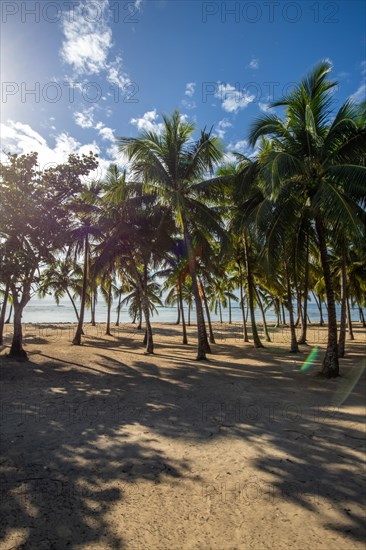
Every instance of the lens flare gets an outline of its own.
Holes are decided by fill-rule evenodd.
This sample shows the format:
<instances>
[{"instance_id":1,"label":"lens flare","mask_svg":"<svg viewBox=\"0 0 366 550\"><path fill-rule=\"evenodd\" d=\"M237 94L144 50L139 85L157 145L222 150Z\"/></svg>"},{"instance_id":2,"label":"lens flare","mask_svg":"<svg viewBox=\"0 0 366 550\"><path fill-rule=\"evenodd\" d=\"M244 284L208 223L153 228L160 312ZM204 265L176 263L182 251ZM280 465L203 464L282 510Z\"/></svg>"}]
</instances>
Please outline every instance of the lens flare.
<instances>
[{"instance_id":1,"label":"lens flare","mask_svg":"<svg viewBox=\"0 0 366 550\"><path fill-rule=\"evenodd\" d=\"M305 361L300 369L301 372L305 372L310 369L318 355L319 350L319 346L315 346L307 357Z\"/></svg>"},{"instance_id":2,"label":"lens flare","mask_svg":"<svg viewBox=\"0 0 366 550\"><path fill-rule=\"evenodd\" d=\"M366 367L366 362L365 360L359 364L354 365L346 374L344 378L340 384L332 399L332 406L336 407L340 407L345 401L357 384Z\"/></svg>"}]
</instances>

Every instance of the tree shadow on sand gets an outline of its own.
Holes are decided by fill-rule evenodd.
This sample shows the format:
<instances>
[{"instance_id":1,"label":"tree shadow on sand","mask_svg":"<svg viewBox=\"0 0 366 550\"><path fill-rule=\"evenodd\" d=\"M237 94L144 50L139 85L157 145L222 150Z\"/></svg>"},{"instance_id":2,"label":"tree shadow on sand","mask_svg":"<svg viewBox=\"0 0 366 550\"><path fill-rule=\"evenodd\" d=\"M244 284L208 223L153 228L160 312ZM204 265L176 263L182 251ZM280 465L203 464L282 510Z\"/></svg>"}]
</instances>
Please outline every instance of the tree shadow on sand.
<instances>
[{"instance_id":1,"label":"tree shadow on sand","mask_svg":"<svg viewBox=\"0 0 366 550\"><path fill-rule=\"evenodd\" d=\"M170 479L191 479L200 492L204 477L190 470L190 460L169 456L159 448L159 436L189 444L229 437L258 446L264 438L276 452L270 455L259 453L253 463L258 476L271 475L274 479L272 490L297 506L317 513L316 498L328 503L342 514L343 522L335 523L324 513L323 527L345 535L352 541L361 541L364 535L361 509L363 504L362 449L362 414L332 406L332 396L342 381L315 379L312 374L301 375L290 353L275 358L270 350L239 349L227 358L227 346L223 343L209 363L198 363L188 358L184 347L177 347L174 354L169 347L158 347L157 354L162 361L158 367L154 360L135 349L124 362L123 350L93 348L93 363L79 362L71 355L65 360L53 358L52 353L32 355L29 363L18 363L1 357L3 440L1 466L1 496L2 518L0 537L4 544L24 549L75 548L81 544L120 549L124 547L123 537L114 531L109 520L117 504L124 506L144 497L140 493L142 479L156 485ZM352 408L363 403L364 375L352 393ZM10 538L15 529L19 532L19 539ZM138 436L130 434L131 426L137 429ZM245 471L245 458L239 458Z\"/></svg>"}]
</instances>

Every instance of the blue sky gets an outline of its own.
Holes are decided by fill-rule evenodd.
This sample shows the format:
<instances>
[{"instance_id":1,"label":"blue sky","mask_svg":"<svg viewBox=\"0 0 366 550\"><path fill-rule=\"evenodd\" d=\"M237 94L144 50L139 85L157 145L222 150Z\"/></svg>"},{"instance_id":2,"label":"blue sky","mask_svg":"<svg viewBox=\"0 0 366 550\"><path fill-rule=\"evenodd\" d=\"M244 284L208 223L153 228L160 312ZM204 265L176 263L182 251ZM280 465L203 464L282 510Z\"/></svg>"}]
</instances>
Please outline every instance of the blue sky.
<instances>
[{"instance_id":1,"label":"blue sky","mask_svg":"<svg viewBox=\"0 0 366 550\"><path fill-rule=\"evenodd\" d=\"M269 103L300 78L319 60L327 58L333 63L333 76L340 84L335 98L338 107L349 95L360 101L365 95L365 3L361 1L243 1L239 2L140 0L128 1L106 0L68 1L1 1L2 30L1 39L1 120L2 150L18 152L38 151L41 165L65 160L69 152L99 152L102 172L111 161L123 163L115 143L115 136L134 136L143 128L160 130L162 113L170 113L176 107L199 128L212 126L229 151L249 152L246 141L250 122L268 107Z\"/></svg>"}]
</instances>

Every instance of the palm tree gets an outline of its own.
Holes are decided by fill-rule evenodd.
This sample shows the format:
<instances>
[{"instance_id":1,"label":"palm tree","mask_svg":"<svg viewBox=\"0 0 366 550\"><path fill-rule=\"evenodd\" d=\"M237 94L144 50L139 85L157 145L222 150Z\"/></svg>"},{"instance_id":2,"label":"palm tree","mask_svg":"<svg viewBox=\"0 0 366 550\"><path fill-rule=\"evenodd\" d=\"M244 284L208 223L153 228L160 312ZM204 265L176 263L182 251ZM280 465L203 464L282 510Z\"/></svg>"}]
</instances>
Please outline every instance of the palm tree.
<instances>
[{"instance_id":1,"label":"palm tree","mask_svg":"<svg viewBox=\"0 0 366 550\"><path fill-rule=\"evenodd\" d=\"M126 153L132 164L133 174L144 183L147 189L153 189L159 196L162 204L168 206L174 215L178 228L182 233L186 247L196 309L198 338L197 360L206 359L206 353L211 350L208 343L196 270L197 253L192 238L192 233L197 224L207 232L216 235L222 233L222 221L211 203L209 207L206 200L213 199L214 180L202 181L208 174L212 174L216 164L222 157L219 141L204 129L197 141L192 140L194 125L184 120L176 110L171 117L163 116L163 132L145 131L137 138L119 138L120 151Z\"/></svg>"},{"instance_id":2,"label":"palm tree","mask_svg":"<svg viewBox=\"0 0 366 550\"><path fill-rule=\"evenodd\" d=\"M224 277L214 277L209 277L210 285L210 292L208 293L208 297L211 311L214 311L216 315L219 313L220 323L223 324L222 309L223 307L225 309L229 307L229 324L231 324L231 300L236 302L239 300L236 296L232 291L233 286L231 278L229 283Z\"/></svg>"},{"instance_id":3,"label":"palm tree","mask_svg":"<svg viewBox=\"0 0 366 550\"><path fill-rule=\"evenodd\" d=\"M259 348L264 347L259 337L255 316L255 282L253 270L256 255L254 246L255 238L256 224L253 220L253 214L261 203L264 201L264 196L260 186L260 174L259 165L257 161L250 159L240 154L236 154L237 161L237 165L227 166L220 169L232 176L231 181L232 186L231 191L232 200L231 213L231 217L229 223L229 231L239 238L242 246L244 261L246 280L246 286L254 347Z\"/></svg>"},{"instance_id":4,"label":"palm tree","mask_svg":"<svg viewBox=\"0 0 366 550\"><path fill-rule=\"evenodd\" d=\"M130 280L133 280L139 295L139 305L144 315L146 330L146 352L150 354L154 351L152 327L150 320L151 310L149 300L149 270L156 270L156 266L161 263L167 251L171 246L173 226L168 210L159 205L155 194L144 195L141 183L127 182L126 171L120 172L116 165L110 165L104 187L104 193L101 203L103 211L99 219L99 224L103 233L103 237L97 248L98 257L97 264L98 269L116 262L123 267Z\"/></svg>"},{"instance_id":5,"label":"palm tree","mask_svg":"<svg viewBox=\"0 0 366 550\"><path fill-rule=\"evenodd\" d=\"M38 291L38 295L43 298L51 292L54 297L57 305L61 302L60 301L66 294L70 300L77 319L79 321L79 313L78 313L75 301L75 296L82 280L82 271L79 265L72 261L71 258L65 257L67 258L59 258L50 263L42 273L42 277L41 284Z\"/></svg>"},{"instance_id":6,"label":"palm tree","mask_svg":"<svg viewBox=\"0 0 366 550\"><path fill-rule=\"evenodd\" d=\"M130 288L128 294L121 300L121 306L128 306L128 312L132 319L135 315L139 316L140 323L138 328L141 328L142 314L142 303L140 287L133 278L129 278L129 282ZM146 287L148 299L150 316L158 312L157 307L162 307L163 305L161 298L162 292L159 284L156 280L156 274L152 275L149 275Z\"/></svg>"},{"instance_id":7,"label":"palm tree","mask_svg":"<svg viewBox=\"0 0 366 550\"><path fill-rule=\"evenodd\" d=\"M72 342L75 345L80 345L83 332L83 328L85 308L87 300L87 292L89 283L90 267L90 242L93 237L96 238L100 236L100 231L96 225L96 218L98 210L96 203L100 189L99 185L92 183L89 188L85 187L72 205L73 211L77 218L78 226L70 232L70 243L75 252L75 261L80 253L83 253L83 277L80 308L78 324L74 338Z\"/></svg>"},{"instance_id":8,"label":"palm tree","mask_svg":"<svg viewBox=\"0 0 366 550\"><path fill-rule=\"evenodd\" d=\"M165 301L167 305L178 304L178 320L176 324L179 324L180 316L182 319L183 345L188 345L185 316L183 302L183 288L187 278L189 275L189 271L186 252L183 240L178 239L174 242L172 250L167 253L164 259L164 261L166 268L158 273L161 276L166 277L164 288L167 290L170 288Z\"/></svg>"},{"instance_id":9,"label":"palm tree","mask_svg":"<svg viewBox=\"0 0 366 550\"><path fill-rule=\"evenodd\" d=\"M187 304L188 308L188 314L187 325L191 327L191 312L193 305L193 294L191 280L190 276L188 275L187 279L186 279L184 284L182 286L182 300Z\"/></svg>"},{"instance_id":10,"label":"palm tree","mask_svg":"<svg viewBox=\"0 0 366 550\"><path fill-rule=\"evenodd\" d=\"M100 287L101 293L106 303L107 307L107 312L106 333L104 334L111 336L111 311L113 299L113 294L117 289L117 288L114 282L114 269L113 264L109 264L111 265L107 265L101 276L101 283Z\"/></svg>"},{"instance_id":11,"label":"palm tree","mask_svg":"<svg viewBox=\"0 0 366 550\"><path fill-rule=\"evenodd\" d=\"M286 117L284 121L274 114L266 114L255 121L252 125L249 136L250 145L254 146L261 137L271 138L271 146L266 156L262 157L262 169L271 185L273 198L277 199L282 192L297 197L296 206L299 212L305 208L309 208L315 228L324 278L328 309L328 341L322 371L327 377L337 377L339 372L337 341L337 323L334 292L327 248L327 240L330 233L341 234L347 224L352 226L361 237L362 232L361 221L364 217L364 208L366 204L365 183L366 174L365 161L366 140L365 109L349 101L345 102L333 118L332 107L332 90L336 83L327 79L331 67L328 62L321 62L287 96L272 104L272 107L281 106L286 108Z\"/></svg>"}]
</instances>

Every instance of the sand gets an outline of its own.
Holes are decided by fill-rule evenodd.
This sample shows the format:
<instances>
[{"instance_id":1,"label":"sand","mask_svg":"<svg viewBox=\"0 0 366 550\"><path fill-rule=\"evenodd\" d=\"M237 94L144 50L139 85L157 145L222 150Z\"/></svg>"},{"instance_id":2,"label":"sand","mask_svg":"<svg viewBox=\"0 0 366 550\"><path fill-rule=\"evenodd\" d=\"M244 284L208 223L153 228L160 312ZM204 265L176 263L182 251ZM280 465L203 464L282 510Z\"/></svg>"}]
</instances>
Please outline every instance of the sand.
<instances>
[{"instance_id":1,"label":"sand","mask_svg":"<svg viewBox=\"0 0 366 550\"><path fill-rule=\"evenodd\" d=\"M2 411L1 502L2 511L0 549L156 549L161 550L286 549L313 550L362 549L365 535L364 403L365 373L349 394L360 372L365 348L365 332L355 324L355 342L347 342L347 357L341 361L342 377L330 381L317 377L325 342L325 330L311 324L308 346L301 346L301 354L290 354L288 329L271 329L272 340L262 351L242 342L240 325L214 325L217 342L208 362L195 362L195 327L189 327L189 346L181 345L181 327L170 324L154 325L156 354L147 357L141 344L143 334L132 325L114 326L114 337L104 336L105 326L87 327L83 347L71 346L72 325L59 325L27 325L25 342L30 362L16 362L5 357L10 339L9 334L0 355ZM321 349L312 368L303 373L299 370L314 345Z\"/></svg>"}]
</instances>

